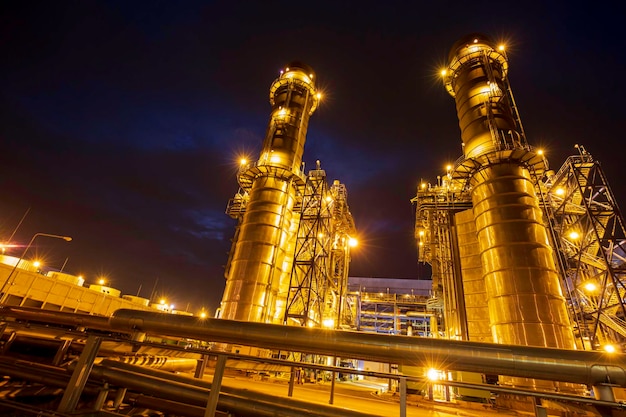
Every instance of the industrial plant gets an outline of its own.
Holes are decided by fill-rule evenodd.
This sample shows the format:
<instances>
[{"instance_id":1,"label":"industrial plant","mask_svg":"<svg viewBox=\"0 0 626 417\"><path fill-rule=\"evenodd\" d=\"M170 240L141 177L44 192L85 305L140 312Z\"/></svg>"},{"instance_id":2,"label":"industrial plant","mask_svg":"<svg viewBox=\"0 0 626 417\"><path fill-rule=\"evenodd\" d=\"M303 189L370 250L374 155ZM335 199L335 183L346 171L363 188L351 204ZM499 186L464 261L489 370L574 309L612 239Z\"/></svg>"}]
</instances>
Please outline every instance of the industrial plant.
<instances>
[{"instance_id":1,"label":"industrial plant","mask_svg":"<svg viewBox=\"0 0 626 417\"><path fill-rule=\"evenodd\" d=\"M269 88L270 116L260 155L255 161L241 160L237 175L238 190L226 205L226 214L237 221L225 269L225 290L214 318L187 314L159 301L126 295L103 284L85 287L83 279L66 273L43 271L25 259L30 244L19 258L2 254L0 265L0 367L3 376L0 413L18 416L277 416L413 416L428 410L443 416L459 415L622 416L626 394L626 306L626 228L616 200L599 162L579 143L559 169L552 169L543 150L533 146L526 136L508 78L509 66L506 48L483 34L471 34L456 42L441 73L445 89L455 101L460 130L462 155L432 182L421 182L406 204L414 206L417 261L429 264L433 276L426 280L350 277L351 250L358 244L358 220L351 215L346 185L328 175L319 160L308 170L303 161L309 120L324 98L316 86L317 76L311 67L299 61L286 65ZM63 236L41 234L35 237L68 239Z\"/></svg>"}]
</instances>

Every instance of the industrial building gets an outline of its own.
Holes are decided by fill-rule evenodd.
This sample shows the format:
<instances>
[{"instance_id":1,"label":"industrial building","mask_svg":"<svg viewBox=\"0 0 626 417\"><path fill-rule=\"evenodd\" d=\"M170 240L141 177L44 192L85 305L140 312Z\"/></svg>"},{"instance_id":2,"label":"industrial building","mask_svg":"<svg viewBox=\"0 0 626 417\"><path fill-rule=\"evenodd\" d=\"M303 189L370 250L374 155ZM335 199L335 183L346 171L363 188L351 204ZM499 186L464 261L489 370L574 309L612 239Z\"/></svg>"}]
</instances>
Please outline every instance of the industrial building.
<instances>
[{"instance_id":1,"label":"industrial building","mask_svg":"<svg viewBox=\"0 0 626 417\"><path fill-rule=\"evenodd\" d=\"M626 382L624 282L626 249L624 221L600 164L580 144L559 170L551 170L546 155L527 140L508 80L509 64L505 49L483 34L471 34L453 45L442 77L445 88L455 100L462 141L462 155L433 183L419 184L412 200L416 212L415 231L418 260L431 265L432 281L349 278L350 250L358 231L349 209L347 188L338 180L329 181L320 161L308 172L302 162L309 119L321 101L313 69L297 61L286 66L270 87L270 117L262 149L257 161L242 161L237 177L239 188L225 210L237 223L225 273L225 288L217 319L171 314L119 304L114 311L75 303L75 296L57 297L62 276L45 277L55 301L39 289L32 271L17 271L21 258L8 266L2 292L2 367L8 393L0 400L0 406L27 415L144 415L157 412L180 416L303 416L418 415L407 399L417 394L420 404L435 407L435 397L453 409L435 411L448 416L477 404L486 414L507 408L536 415L620 415ZM395 391L393 411L365 412L365 398L355 405L335 407L338 375L351 374L356 380L389 381L388 388ZM328 375L330 399L323 404L292 398L304 373L309 383L326 382L317 376ZM246 374L250 384L272 378L277 387L271 394L221 384L225 376ZM206 373L212 374L211 383L203 379Z\"/></svg>"}]
</instances>

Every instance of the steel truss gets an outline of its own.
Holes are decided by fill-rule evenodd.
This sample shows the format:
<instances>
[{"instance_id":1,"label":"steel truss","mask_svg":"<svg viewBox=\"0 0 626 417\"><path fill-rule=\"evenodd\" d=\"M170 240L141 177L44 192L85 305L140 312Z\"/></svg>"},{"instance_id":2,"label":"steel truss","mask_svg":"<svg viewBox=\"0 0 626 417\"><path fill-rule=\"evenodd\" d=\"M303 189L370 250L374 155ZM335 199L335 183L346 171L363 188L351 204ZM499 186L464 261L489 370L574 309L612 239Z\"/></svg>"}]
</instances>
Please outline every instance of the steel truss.
<instances>
[{"instance_id":1,"label":"steel truss","mask_svg":"<svg viewBox=\"0 0 626 417\"><path fill-rule=\"evenodd\" d=\"M325 171L321 169L310 170L307 177L303 193L295 208L299 208L300 218L296 238L295 253L284 317L284 324L298 324L304 326L320 327L323 318L327 291L330 279L330 253L332 241L331 229L333 200L328 190Z\"/></svg>"},{"instance_id":2,"label":"steel truss","mask_svg":"<svg viewBox=\"0 0 626 417\"><path fill-rule=\"evenodd\" d=\"M559 250L557 254L562 277L562 282L576 334L583 349L596 349L607 344L623 344L626 340L626 311L623 298L626 293L626 231L623 219L612 191L600 164L581 146L577 146L580 155L570 156L557 173L546 181L543 193L547 203L544 208L552 233L554 244Z\"/></svg>"}]
</instances>

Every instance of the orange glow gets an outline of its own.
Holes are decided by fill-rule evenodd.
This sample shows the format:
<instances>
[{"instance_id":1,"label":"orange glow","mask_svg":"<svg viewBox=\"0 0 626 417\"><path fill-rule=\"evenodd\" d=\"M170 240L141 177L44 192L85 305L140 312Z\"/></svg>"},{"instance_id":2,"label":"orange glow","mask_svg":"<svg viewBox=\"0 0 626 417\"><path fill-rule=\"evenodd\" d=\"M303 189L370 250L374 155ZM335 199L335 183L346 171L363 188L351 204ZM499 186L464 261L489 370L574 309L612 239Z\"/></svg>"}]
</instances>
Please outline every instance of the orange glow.
<instances>
[{"instance_id":1,"label":"orange glow","mask_svg":"<svg viewBox=\"0 0 626 417\"><path fill-rule=\"evenodd\" d=\"M426 374L427 378L431 381L436 381L440 379L440 375L439 377L440 372L437 370L432 368L428 370Z\"/></svg>"},{"instance_id":2,"label":"orange glow","mask_svg":"<svg viewBox=\"0 0 626 417\"><path fill-rule=\"evenodd\" d=\"M615 353L616 351L616 350L615 346L609 344L607 345L606 345L602 348L608 353Z\"/></svg>"},{"instance_id":3,"label":"orange glow","mask_svg":"<svg viewBox=\"0 0 626 417\"><path fill-rule=\"evenodd\" d=\"M326 318L328 319L324 319L322 323L323 327L331 329L334 328L335 323L334 319L330 318Z\"/></svg>"}]
</instances>

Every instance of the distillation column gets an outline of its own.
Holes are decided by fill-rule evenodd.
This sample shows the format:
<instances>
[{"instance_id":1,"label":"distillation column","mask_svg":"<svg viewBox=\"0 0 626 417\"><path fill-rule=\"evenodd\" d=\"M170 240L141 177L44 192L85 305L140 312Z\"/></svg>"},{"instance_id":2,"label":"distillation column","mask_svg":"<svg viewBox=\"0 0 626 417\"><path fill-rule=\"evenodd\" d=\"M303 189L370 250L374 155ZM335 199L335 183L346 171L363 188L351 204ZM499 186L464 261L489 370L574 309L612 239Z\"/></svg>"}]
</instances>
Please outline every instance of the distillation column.
<instances>
[{"instance_id":1,"label":"distillation column","mask_svg":"<svg viewBox=\"0 0 626 417\"><path fill-rule=\"evenodd\" d=\"M508 63L504 51L483 35L474 34L458 41L451 50L448 69L443 73L445 86L455 100L463 144L464 159L456 169L458 175L463 175L470 180L474 218L479 246L483 277L488 301L489 319L493 341L497 343L575 349L575 344L557 271L534 185L534 180L545 168L543 157L527 145L507 80Z\"/></svg>"},{"instance_id":2,"label":"distillation column","mask_svg":"<svg viewBox=\"0 0 626 417\"><path fill-rule=\"evenodd\" d=\"M317 107L320 97L315 89L314 74L310 66L295 62L290 64L272 84L269 97L272 110L262 150L258 162L242 167L239 176L239 183L247 193L246 210L240 222L227 269L226 284L221 304L221 317L227 319L261 322L281 322L283 313L280 306L279 294L287 294L295 243L295 235L297 216L293 211L297 188L304 186L301 170L302 158L309 119Z\"/></svg>"}]
</instances>

